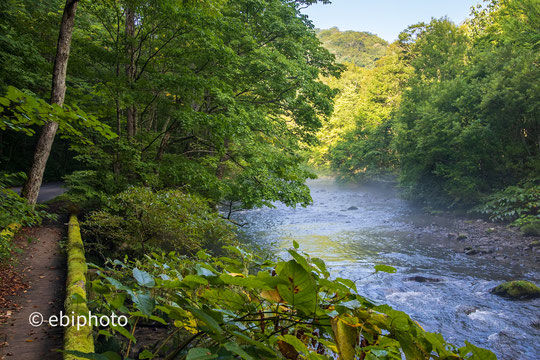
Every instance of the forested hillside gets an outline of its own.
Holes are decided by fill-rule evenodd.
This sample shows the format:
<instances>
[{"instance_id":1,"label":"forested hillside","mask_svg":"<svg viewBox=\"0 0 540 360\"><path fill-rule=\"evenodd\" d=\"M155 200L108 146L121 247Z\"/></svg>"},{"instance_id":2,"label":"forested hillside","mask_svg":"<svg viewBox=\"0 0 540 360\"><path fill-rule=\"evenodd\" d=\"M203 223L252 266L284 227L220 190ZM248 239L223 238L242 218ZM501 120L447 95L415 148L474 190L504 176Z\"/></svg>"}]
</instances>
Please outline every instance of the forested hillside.
<instances>
[{"instance_id":1,"label":"forested hillside","mask_svg":"<svg viewBox=\"0 0 540 360\"><path fill-rule=\"evenodd\" d=\"M346 31L340 31L338 28L334 27L330 29L317 30L317 35L324 47L336 56L336 60L341 63L351 63L360 67L372 67L375 61L384 56L388 43L384 40L375 35L368 32Z\"/></svg>"},{"instance_id":2,"label":"forested hillside","mask_svg":"<svg viewBox=\"0 0 540 360\"><path fill-rule=\"evenodd\" d=\"M313 161L321 166L329 165L344 177L370 178L396 174L403 191L410 197L429 205L475 208L477 212L486 214L497 220L516 221L517 225L538 224L540 199L540 99L540 73L538 68L540 15L538 1L493 1L485 8L477 8L471 18L460 26L445 18L410 26L376 63L374 69L362 69L351 66L340 80L327 80L342 91L336 99L335 113L319 134L322 143L314 152Z\"/></svg>"}]
</instances>

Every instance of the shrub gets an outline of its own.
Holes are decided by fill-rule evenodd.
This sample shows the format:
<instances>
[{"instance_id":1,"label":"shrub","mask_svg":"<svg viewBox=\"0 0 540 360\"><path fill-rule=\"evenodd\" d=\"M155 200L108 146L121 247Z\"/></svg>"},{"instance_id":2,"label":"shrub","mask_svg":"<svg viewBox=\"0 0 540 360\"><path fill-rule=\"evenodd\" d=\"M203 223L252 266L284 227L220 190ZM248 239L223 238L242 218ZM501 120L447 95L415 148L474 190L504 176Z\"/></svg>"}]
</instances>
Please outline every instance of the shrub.
<instances>
[{"instance_id":1,"label":"shrub","mask_svg":"<svg viewBox=\"0 0 540 360\"><path fill-rule=\"evenodd\" d=\"M138 256L155 251L169 251L173 250L183 253L193 253L202 247L209 248L218 248L234 239L234 233L231 226L212 210L203 198L176 190L165 190L155 192L148 188L138 187L133 187L111 198L102 210L90 213L83 225L85 234L96 241L100 245L101 251L111 250Z\"/></svg>"},{"instance_id":2,"label":"shrub","mask_svg":"<svg viewBox=\"0 0 540 360\"><path fill-rule=\"evenodd\" d=\"M521 227L531 223L540 221L540 178L527 182L520 186L510 186L501 191L489 196L483 204L472 210L478 213L488 215L493 221L512 221L513 225Z\"/></svg>"},{"instance_id":3,"label":"shrub","mask_svg":"<svg viewBox=\"0 0 540 360\"><path fill-rule=\"evenodd\" d=\"M532 221L524 225L520 229L525 236L540 236L540 220L535 220L537 221Z\"/></svg>"}]
</instances>

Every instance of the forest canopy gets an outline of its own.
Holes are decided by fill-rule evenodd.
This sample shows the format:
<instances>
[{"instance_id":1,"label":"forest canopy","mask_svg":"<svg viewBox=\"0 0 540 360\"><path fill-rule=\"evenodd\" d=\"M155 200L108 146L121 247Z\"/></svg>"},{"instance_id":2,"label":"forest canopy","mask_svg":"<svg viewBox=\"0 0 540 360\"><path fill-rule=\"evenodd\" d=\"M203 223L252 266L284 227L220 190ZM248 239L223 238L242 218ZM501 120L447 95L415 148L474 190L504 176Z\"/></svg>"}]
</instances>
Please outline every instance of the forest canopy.
<instances>
[{"instance_id":1,"label":"forest canopy","mask_svg":"<svg viewBox=\"0 0 540 360\"><path fill-rule=\"evenodd\" d=\"M93 130L78 132L92 140L92 146L64 141L56 142L45 176L51 181L68 175L70 182L85 182L97 193L116 193L131 185L151 186L156 189L175 187L199 194L216 203L241 201L244 207L258 206L280 200L290 205L310 203L310 196L304 181L312 175L301 167L303 159L298 150L315 142L315 133L332 110L334 91L319 80L320 76L338 76L342 68L334 63L334 56L322 47L309 20L298 12L302 2L241 0L232 2L208 1L191 4L173 1L124 1L112 3L99 1L80 1L68 70L66 103L94 116L105 126L115 131L117 138L100 136ZM5 92L11 85L36 98L47 97L55 35L57 31L55 18L62 6L60 1L42 2L15 0L2 4L1 65L3 69L0 86ZM2 138L1 163L4 171L17 171L27 166L35 140L26 136L35 132L31 127L45 119L16 125L28 132L16 132L9 119L26 108L18 106L26 100L18 99L3 111ZM84 175L71 171L84 168Z\"/></svg>"}]
</instances>

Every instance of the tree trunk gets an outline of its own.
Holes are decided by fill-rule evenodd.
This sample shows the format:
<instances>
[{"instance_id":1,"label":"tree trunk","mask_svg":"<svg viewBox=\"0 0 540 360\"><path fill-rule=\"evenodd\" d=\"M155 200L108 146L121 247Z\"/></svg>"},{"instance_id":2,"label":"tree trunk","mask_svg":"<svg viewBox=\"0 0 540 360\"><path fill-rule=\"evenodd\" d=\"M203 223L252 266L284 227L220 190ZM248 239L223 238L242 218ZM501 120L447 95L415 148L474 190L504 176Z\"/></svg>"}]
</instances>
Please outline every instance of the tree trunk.
<instances>
[{"instance_id":1,"label":"tree trunk","mask_svg":"<svg viewBox=\"0 0 540 360\"><path fill-rule=\"evenodd\" d=\"M50 103L53 104L63 105L66 91L66 75L76 11L78 0L67 0L65 5L61 22L56 54L54 62ZM58 128L58 123L54 122L49 122L44 125L35 150L32 165L28 173L28 177L22 191L22 196L25 197L30 204L35 205L37 201L38 194L41 186L46 165L54 140L56 132Z\"/></svg>"},{"instance_id":2,"label":"tree trunk","mask_svg":"<svg viewBox=\"0 0 540 360\"><path fill-rule=\"evenodd\" d=\"M155 160L160 161L162 160L163 156L164 153L169 141L171 136L170 132L166 132L163 137L162 139L156 155Z\"/></svg>"},{"instance_id":3,"label":"tree trunk","mask_svg":"<svg viewBox=\"0 0 540 360\"><path fill-rule=\"evenodd\" d=\"M226 138L224 141L224 153L220 158L217 167L216 171L216 175L219 180L222 180L224 176L226 168L226 163L230 158L230 157L227 152L229 147L229 140Z\"/></svg>"},{"instance_id":4,"label":"tree trunk","mask_svg":"<svg viewBox=\"0 0 540 360\"><path fill-rule=\"evenodd\" d=\"M128 84L128 88L132 89L136 73L135 62L135 48L134 44L135 30L135 13L132 9L128 8L126 10L126 17L125 30L127 45L128 64L126 66L126 75ZM127 109L126 114L127 112L127 134L128 138L135 136L137 131L136 118L136 109L134 105L130 105Z\"/></svg>"}]
</instances>

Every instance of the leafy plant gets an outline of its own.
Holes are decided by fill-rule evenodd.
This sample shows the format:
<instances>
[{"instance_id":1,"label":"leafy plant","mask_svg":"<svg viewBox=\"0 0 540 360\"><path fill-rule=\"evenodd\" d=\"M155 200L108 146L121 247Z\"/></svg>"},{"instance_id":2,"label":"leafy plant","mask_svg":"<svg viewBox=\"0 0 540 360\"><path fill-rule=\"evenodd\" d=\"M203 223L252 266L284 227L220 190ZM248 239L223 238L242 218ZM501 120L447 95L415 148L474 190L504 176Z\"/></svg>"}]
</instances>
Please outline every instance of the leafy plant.
<instances>
[{"instance_id":1,"label":"leafy plant","mask_svg":"<svg viewBox=\"0 0 540 360\"><path fill-rule=\"evenodd\" d=\"M123 339L117 357L131 358L137 352L139 359L212 359L216 358L239 359L333 359L337 356L341 359L402 359L402 354L411 359L496 359L491 352L467 343L464 347L458 348L446 342L440 334L426 332L407 315L386 305L377 305L360 295L354 282L343 278L332 279L322 259L308 257L295 249L289 249L290 261L262 261L256 256L235 247L227 247L231 257L212 257L203 251L197 253L197 259L182 258L173 252L165 255L154 254L138 261L110 261L107 267L97 269L98 278L91 282L90 289L92 293L90 305L95 312L128 316L129 327L98 328L98 342L105 343L116 336ZM166 326L167 330L155 346L142 346L144 341L138 334L139 327ZM377 271L395 271L392 267L378 266ZM97 355L77 353L83 358L92 359ZM109 351L108 359L114 358Z\"/></svg>"},{"instance_id":2,"label":"leafy plant","mask_svg":"<svg viewBox=\"0 0 540 360\"><path fill-rule=\"evenodd\" d=\"M521 186L510 186L501 191L494 194L488 197L485 203L473 209L475 212L489 216L489 218L495 221L509 221L514 225L520 227L540 221L540 179L527 182Z\"/></svg>"},{"instance_id":3,"label":"leafy plant","mask_svg":"<svg viewBox=\"0 0 540 360\"><path fill-rule=\"evenodd\" d=\"M120 251L124 254L128 254L141 256L152 251L170 251L174 250L180 253L193 253L202 247L218 248L234 239L234 234L230 225L211 210L208 204L203 198L177 190L164 190L155 192L148 188L138 187L133 187L109 199L103 209L91 213L83 224L84 233L103 247L100 251Z\"/></svg>"}]
</instances>

